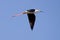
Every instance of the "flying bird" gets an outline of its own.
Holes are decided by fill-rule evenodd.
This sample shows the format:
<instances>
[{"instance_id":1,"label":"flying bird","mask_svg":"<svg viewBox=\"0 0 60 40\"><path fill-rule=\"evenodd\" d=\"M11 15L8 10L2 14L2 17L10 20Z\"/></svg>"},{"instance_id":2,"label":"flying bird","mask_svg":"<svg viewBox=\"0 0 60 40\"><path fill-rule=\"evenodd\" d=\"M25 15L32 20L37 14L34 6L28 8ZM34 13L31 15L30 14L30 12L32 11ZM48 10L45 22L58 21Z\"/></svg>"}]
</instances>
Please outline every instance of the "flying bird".
<instances>
[{"instance_id":1,"label":"flying bird","mask_svg":"<svg viewBox=\"0 0 60 40\"><path fill-rule=\"evenodd\" d=\"M31 30L33 30L34 26L34 25L36 18L35 14L38 12L43 12L37 9L28 9L30 10L26 10L26 11L19 14L17 14L14 16L12 17L15 17L23 14L27 14L30 26Z\"/></svg>"}]
</instances>

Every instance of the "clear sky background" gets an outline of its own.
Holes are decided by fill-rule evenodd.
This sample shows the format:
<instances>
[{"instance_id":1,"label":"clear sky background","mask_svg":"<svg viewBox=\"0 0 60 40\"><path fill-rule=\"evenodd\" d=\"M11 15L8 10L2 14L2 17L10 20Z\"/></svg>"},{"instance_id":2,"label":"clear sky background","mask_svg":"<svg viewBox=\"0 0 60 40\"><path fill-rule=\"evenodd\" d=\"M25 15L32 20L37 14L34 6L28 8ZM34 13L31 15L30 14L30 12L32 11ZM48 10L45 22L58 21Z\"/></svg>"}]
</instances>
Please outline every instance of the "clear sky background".
<instances>
[{"instance_id":1,"label":"clear sky background","mask_svg":"<svg viewBox=\"0 0 60 40\"><path fill-rule=\"evenodd\" d=\"M0 40L60 40L60 0L0 0ZM43 11L44 11L44 12L36 14L36 20L33 31L31 31L28 19L26 14L24 15L19 16L14 18L10 17L16 14L20 13L28 9L30 9L33 8L39 9Z\"/></svg>"}]
</instances>

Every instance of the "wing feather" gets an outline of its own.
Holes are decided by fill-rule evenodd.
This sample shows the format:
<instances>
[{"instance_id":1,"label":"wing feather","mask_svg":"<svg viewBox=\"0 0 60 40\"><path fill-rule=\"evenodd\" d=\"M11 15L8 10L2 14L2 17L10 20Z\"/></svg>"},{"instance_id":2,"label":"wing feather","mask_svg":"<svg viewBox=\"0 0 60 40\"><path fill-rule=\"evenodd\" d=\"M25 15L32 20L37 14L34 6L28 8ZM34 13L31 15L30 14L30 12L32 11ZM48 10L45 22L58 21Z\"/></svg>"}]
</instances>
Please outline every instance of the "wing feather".
<instances>
[{"instance_id":1,"label":"wing feather","mask_svg":"<svg viewBox=\"0 0 60 40\"><path fill-rule=\"evenodd\" d=\"M34 14L33 13L31 14L26 14L28 15L28 19L31 27L31 30L33 30L35 21L36 18Z\"/></svg>"}]
</instances>

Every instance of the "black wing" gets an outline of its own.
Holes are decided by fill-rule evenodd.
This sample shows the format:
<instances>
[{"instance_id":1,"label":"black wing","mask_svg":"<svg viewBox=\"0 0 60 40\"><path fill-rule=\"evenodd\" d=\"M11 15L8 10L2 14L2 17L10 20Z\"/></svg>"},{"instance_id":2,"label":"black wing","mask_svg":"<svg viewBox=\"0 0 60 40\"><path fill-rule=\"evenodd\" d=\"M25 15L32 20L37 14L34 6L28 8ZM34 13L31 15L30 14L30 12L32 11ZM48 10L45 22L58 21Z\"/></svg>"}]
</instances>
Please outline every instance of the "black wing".
<instances>
[{"instance_id":1,"label":"black wing","mask_svg":"<svg viewBox=\"0 0 60 40\"><path fill-rule=\"evenodd\" d=\"M31 28L32 31L34 26L35 20L36 18L34 14L27 14L28 16L29 21Z\"/></svg>"}]
</instances>

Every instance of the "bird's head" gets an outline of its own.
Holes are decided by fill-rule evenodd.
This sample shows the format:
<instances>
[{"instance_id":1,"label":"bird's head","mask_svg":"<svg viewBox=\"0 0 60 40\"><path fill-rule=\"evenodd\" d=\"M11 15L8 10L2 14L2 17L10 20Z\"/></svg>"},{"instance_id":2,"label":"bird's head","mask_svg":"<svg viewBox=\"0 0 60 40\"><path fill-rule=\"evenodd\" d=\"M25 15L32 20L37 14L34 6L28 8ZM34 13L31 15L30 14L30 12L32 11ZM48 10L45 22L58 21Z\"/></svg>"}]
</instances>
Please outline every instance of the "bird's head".
<instances>
[{"instance_id":1,"label":"bird's head","mask_svg":"<svg viewBox=\"0 0 60 40\"><path fill-rule=\"evenodd\" d=\"M35 12L44 12L38 9L36 9Z\"/></svg>"},{"instance_id":2,"label":"bird's head","mask_svg":"<svg viewBox=\"0 0 60 40\"><path fill-rule=\"evenodd\" d=\"M35 9L35 12L39 12L41 10Z\"/></svg>"}]
</instances>

